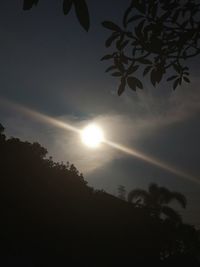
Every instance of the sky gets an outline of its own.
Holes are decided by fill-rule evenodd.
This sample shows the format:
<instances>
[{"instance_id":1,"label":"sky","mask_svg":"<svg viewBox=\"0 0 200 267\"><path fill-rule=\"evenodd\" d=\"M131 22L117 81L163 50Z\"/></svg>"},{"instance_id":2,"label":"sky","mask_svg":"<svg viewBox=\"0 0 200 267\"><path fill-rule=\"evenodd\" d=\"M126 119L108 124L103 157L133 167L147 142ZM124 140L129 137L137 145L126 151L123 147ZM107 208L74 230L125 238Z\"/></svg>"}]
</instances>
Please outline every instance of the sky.
<instances>
[{"instance_id":1,"label":"sky","mask_svg":"<svg viewBox=\"0 0 200 267\"><path fill-rule=\"evenodd\" d=\"M150 182L154 182L185 194L188 200L188 207L184 215L186 220L195 225L200 225L200 160L200 119L199 62L200 58L196 58L188 62L191 69L191 84L183 85L174 92L169 84L161 83L157 88L153 88L147 79L143 81L145 89L134 92L128 89L119 97L117 93L118 80L105 73L106 64L99 59L108 52L103 44L110 33L100 25L103 20L112 20L116 23L120 23L125 9L130 2L118 0L96 1L88 0L91 22L90 30L87 34L79 24L73 11L67 16L62 15L62 1L40 0L38 6L29 11L22 11L22 0L1 0L0 5L0 33L1 43L0 56L1 60L0 69L0 121L6 129L7 136L13 136L32 142L36 141L48 149L49 154L54 160L73 163L84 176L88 183L95 188L105 190L112 194L117 195L117 189L119 185L124 185L127 191L136 188L147 188ZM72 125L80 129L92 121L98 124L105 130L105 136L108 140L138 151L174 167L195 178L195 181L177 175L104 144L99 149L91 150L82 144L79 136L75 133L41 120L36 116L32 116L19 107L24 107Z\"/></svg>"}]
</instances>

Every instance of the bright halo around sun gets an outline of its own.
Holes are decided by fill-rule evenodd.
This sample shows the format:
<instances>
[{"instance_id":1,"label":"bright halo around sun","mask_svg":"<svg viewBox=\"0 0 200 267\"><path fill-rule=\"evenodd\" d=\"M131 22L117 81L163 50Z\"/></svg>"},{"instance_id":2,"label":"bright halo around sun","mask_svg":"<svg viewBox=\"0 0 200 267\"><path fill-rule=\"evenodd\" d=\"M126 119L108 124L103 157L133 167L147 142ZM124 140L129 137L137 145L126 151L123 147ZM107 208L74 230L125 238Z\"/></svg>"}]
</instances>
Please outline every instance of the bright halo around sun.
<instances>
[{"instance_id":1,"label":"bright halo around sun","mask_svg":"<svg viewBox=\"0 0 200 267\"><path fill-rule=\"evenodd\" d=\"M81 133L81 138L83 143L87 146L91 148L95 148L99 147L99 145L103 142L104 138L103 130L97 125L95 124L90 124L84 128Z\"/></svg>"}]
</instances>

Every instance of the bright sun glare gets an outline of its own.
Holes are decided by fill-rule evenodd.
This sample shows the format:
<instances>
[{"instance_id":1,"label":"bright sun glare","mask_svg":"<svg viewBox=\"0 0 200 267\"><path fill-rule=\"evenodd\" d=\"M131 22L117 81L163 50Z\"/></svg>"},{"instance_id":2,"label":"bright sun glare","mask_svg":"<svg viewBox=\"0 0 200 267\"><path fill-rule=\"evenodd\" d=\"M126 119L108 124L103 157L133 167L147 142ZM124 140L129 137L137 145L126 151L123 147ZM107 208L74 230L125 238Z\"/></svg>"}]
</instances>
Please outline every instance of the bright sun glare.
<instances>
[{"instance_id":1,"label":"bright sun glare","mask_svg":"<svg viewBox=\"0 0 200 267\"><path fill-rule=\"evenodd\" d=\"M83 143L89 147L92 148L97 148L101 143L104 139L104 135L102 130L98 125L94 124L90 124L84 128L81 133L81 138Z\"/></svg>"}]
</instances>

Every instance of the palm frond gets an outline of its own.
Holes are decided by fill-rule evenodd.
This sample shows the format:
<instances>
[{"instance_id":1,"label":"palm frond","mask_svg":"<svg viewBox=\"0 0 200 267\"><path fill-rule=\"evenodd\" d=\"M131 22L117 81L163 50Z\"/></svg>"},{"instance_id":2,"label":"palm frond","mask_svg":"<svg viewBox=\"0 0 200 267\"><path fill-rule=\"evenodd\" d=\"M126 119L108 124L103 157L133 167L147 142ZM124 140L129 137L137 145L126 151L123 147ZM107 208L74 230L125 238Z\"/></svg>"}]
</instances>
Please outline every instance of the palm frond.
<instances>
[{"instance_id":1,"label":"palm frond","mask_svg":"<svg viewBox=\"0 0 200 267\"><path fill-rule=\"evenodd\" d=\"M148 189L151 194L155 194L158 193L159 189L159 187L156 183L152 183L150 184Z\"/></svg>"},{"instance_id":2,"label":"palm frond","mask_svg":"<svg viewBox=\"0 0 200 267\"><path fill-rule=\"evenodd\" d=\"M187 204L187 200L185 196L182 194L178 192L172 192L171 196L171 200L176 200L182 207L183 208L185 209Z\"/></svg>"},{"instance_id":3,"label":"palm frond","mask_svg":"<svg viewBox=\"0 0 200 267\"><path fill-rule=\"evenodd\" d=\"M166 217L167 215L167 218L172 220L176 222L182 222L182 219L180 214L170 207L166 206L163 206L162 208L162 212Z\"/></svg>"},{"instance_id":4,"label":"palm frond","mask_svg":"<svg viewBox=\"0 0 200 267\"><path fill-rule=\"evenodd\" d=\"M164 187L160 187L159 189L160 197L160 204L168 204L171 200L171 196L172 192L168 189Z\"/></svg>"}]
</instances>

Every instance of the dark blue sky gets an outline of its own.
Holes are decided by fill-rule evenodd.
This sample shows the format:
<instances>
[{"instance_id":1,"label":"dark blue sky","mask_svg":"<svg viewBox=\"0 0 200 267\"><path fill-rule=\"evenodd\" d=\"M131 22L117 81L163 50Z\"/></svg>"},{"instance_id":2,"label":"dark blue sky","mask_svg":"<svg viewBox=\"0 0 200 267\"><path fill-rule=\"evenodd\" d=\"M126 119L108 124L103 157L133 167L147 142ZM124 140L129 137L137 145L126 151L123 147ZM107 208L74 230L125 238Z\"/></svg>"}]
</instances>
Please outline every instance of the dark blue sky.
<instances>
[{"instance_id":1,"label":"dark blue sky","mask_svg":"<svg viewBox=\"0 0 200 267\"><path fill-rule=\"evenodd\" d=\"M148 81L144 81L145 90L136 93L127 90L121 97L117 96L117 81L104 73L106 65L99 60L107 52L103 44L110 33L101 26L101 21L109 19L120 23L123 12L129 1L88 1L91 18L91 27L88 34L81 28L73 12L67 17L63 16L61 1L40 0L38 6L30 11L22 11L22 1L5 0L0 2L0 23L1 43L0 56L1 60L0 69L0 97L35 110L58 119L65 120L80 128L93 120L101 124L105 131L108 139L138 150L175 166L200 180L200 153L199 149L200 123L199 117L200 113L199 70L199 57L191 61L191 84L183 86L174 92L168 84L163 83L156 89L152 88ZM191 223L200 224L200 210L199 206L200 196L200 184L189 181L122 153L109 148L91 151L84 147L79 142L74 134L40 122L19 111L13 110L11 105L0 105L0 121L6 128L7 136L16 136L28 141L38 141L46 147L55 160L73 162L84 175L91 185L97 188L102 188L116 195L118 184L124 184L127 190L137 187L147 187L150 182L155 182L183 193L189 198L188 211Z\"/></svg>"}]
</instances>

